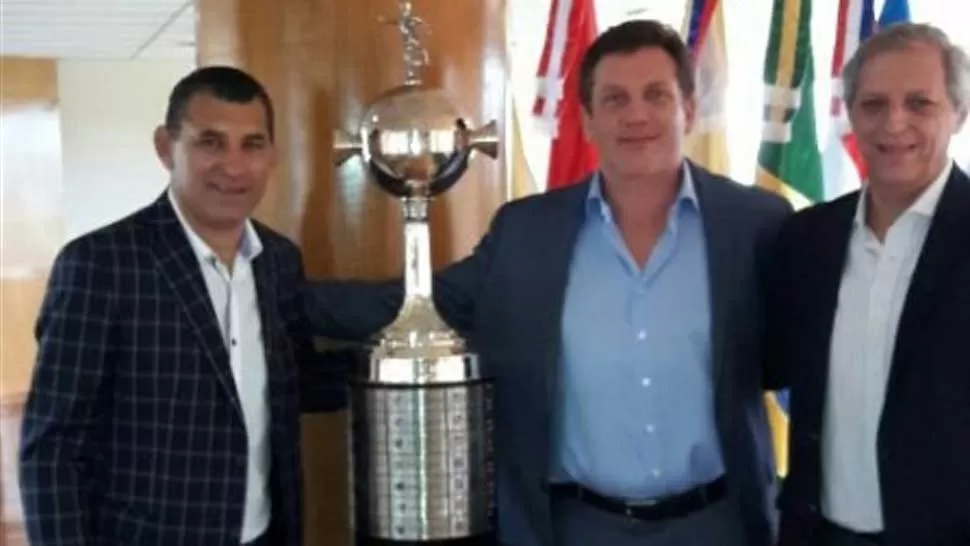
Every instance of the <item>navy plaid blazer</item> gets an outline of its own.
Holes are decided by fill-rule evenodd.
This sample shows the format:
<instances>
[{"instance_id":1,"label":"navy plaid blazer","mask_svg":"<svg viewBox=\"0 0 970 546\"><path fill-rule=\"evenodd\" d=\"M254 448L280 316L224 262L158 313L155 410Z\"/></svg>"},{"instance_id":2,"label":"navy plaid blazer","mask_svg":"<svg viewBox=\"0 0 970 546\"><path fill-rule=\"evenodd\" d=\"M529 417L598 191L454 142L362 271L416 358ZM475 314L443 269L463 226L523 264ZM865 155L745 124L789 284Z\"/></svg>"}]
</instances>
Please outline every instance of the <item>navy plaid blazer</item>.
<instances>
[{"instance_id":1,"label":"navy plaid blazer","mask_svg":"<svg viewBox=\"0 0 970 546\"><path fill-rule=\"evenodd\" d=\"M165 194L152 204L126 218L67 243L56 258L36 329L39 351L23 420L20 457L20 484L27 534L32 545L239 546L242 526L247 468L247 435L225 347L196 256ZM295 244L255 222L264 250L253 262L268 372L272 457L273 544L300 546L302 542L302 504L299 417L302 398L324 411L343 408L345 399L342 371L334 362L316 362L297 290L303 279L301 255Z\"/></svg>"}]
</instances>

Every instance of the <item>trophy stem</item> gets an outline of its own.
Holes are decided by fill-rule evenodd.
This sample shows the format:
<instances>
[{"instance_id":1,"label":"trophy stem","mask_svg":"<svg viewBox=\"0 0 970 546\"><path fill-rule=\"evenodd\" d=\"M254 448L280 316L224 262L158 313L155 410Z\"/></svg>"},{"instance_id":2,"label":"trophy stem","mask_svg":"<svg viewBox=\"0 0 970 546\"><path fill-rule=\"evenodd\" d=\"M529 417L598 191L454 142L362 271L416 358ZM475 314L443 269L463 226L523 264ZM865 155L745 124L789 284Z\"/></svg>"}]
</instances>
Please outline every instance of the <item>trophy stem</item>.
<instances>
[{"instance_id":1,"label":"trophy stem","mask_svg":"<svg viewBox=\"0 0 970 546\"><path fill-rule=\"evenodd\" d=\"M413 196L403 199L404 224L404 277L405 293L402 307L396 319L382 331L381 339L385 350L400 356L413 353L429 354L435 351L448 354L463 347L463 342L444 321L437 311L432 296L433 273L431 261L428 213L429 198Z\"/></svg>"},{"instance_id":2,"label":"trophy stem","mask_svg":"<svg viewBox=\"0 0 970 546\"><path fill-rule=\"evenodd\" d=\"M432 270L430 250L430 235L428 221L428 206L429 202L428 198L410 197L403 200L404 213L405 279L405 301L413 301L420 298L432 301Z\"/></svg>"}]
</instances>

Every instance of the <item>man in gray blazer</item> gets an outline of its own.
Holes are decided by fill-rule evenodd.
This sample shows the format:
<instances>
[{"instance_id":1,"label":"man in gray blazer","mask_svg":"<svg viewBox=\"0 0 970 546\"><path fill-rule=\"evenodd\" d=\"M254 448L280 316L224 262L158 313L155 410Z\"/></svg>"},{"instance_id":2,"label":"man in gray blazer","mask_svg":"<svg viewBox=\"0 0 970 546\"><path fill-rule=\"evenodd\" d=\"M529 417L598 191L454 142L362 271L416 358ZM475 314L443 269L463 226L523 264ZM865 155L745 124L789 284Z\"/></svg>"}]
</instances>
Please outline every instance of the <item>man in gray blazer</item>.
<instances>
[{"instance_id":1,"label":"man in gray blazer","mask_svg":"<svg viewBox=\"0 0 970 546\"><path fill-rule=\"evenodd\" d=\"M769 546L775 534L773 455L764 405L760 355L762 322L758 264L790 209L783 199L712 174L682 158L682 142L695 117L694 79L688 51L675 30L653 21L633 21L602 33L585 55L580 74L585 130L602 158L600 170L573 186L504 204L473 254L437 275L435 298L442 316L470 341L488 375L496 378L496 461L500 541L511 546L587 545L592 544L664 546L710 545ZM308 286L307 313L319 334L337 338L363 338L392 320L402 299L400 285L327 281Z\"/></svg>"}]
</instances>

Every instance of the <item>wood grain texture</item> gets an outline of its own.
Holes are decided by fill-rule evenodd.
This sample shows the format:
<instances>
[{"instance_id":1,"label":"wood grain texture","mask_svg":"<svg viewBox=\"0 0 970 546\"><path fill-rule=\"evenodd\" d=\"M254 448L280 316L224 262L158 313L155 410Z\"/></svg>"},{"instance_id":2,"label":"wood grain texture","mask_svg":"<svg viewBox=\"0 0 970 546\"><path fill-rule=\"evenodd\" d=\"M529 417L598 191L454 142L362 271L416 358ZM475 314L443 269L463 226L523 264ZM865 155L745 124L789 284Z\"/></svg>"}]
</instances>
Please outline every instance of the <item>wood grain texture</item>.
<instances>
[{"instance_id":1,"label":"wood grain texture","mask_svg":"<svg viewBox=\"0 0 970 546\"><path fill-rule=\"evenodd\" d=\"M0 280L0 398L19 395L26 391L36 351L33 329L52 259L62 243L63 210L62 205L61 138L57 94L56 63L52 60L3 57L0 61L0 175L4 183L0 186L0 222L2 226Z\"/></svg>"}]
</instances>

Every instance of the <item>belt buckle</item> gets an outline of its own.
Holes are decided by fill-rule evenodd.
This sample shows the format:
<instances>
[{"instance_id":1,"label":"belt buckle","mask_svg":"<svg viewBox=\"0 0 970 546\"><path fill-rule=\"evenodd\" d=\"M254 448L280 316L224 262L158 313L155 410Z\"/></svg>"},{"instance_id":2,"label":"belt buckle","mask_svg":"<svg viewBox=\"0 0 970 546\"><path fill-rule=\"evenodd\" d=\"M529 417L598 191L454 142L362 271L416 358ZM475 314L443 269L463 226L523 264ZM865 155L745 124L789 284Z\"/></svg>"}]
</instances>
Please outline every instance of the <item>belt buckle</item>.
<instances>
[{"instance_id":1,"label":"belt buckle","mask_svg":"<svg viewBox=\"0 0 970 546\"><path fill-rule=\"evenodd\" d=\"M659 501L658 499L643 499L645 500L628 501L624 502L624 512L627 517L636 519L640 519L640 516L635 513L637 509L646 508L651 508L657 505Z\"/></svg>"}]
</instances>

